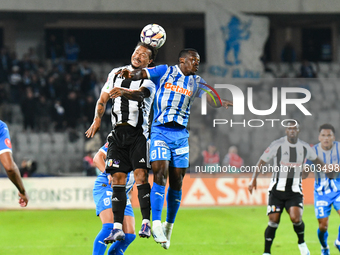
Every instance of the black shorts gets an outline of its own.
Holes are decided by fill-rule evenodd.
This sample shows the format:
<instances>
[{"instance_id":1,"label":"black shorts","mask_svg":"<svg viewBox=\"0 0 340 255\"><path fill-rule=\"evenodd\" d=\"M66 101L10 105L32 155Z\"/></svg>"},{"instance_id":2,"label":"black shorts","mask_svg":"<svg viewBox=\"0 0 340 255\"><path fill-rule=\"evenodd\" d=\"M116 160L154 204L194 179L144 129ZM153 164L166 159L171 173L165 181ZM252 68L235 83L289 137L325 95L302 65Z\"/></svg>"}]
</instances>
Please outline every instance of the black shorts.
<instances>
[{"instance_id":1,"label":"black shorts","mask_svg":"<svg viewBox=\"0 0 340 255\"><path fill-rule=\"evenodd\" d=\"M110 134L107 139L109 144L108 145L107 155L105 172L113 174L117 172L122 172L127 173L138 168L149 169L149 164L148 149L147 140L143 134L143 128L136 128L129 125L116 127Z\"/></svg>"},{"instance_id":2,"label":"black shorts","mask_svg":"<svg viewBox=\"0 0 340 255\"><path fill-rule=\"evenodd\" d=\"M272 213L282 213L283 209L285 208L287 212L290 207L295 206L299 207L303 209L303 195L299 193L273 190L269 192L268 204L267 211L267 215L271 214Z\"/></svg>"}]
</instances>

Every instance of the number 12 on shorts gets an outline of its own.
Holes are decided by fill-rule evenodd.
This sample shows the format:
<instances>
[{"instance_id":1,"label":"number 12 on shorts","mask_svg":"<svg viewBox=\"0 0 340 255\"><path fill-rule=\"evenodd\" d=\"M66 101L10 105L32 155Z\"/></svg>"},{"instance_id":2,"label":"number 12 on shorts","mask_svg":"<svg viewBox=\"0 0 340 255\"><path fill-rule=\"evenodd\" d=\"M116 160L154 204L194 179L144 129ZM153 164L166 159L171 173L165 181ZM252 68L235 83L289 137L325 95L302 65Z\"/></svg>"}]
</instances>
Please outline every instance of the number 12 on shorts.
<instances>
[{"instance_id":1,"label":"number 12 on shorts","mask_svg":"<svg viewBox=\"0 0 340 255\"><path fill-rule=\"evenodd\" d=\"M162 148L158 147L157 149L152 150L151 155L151 159L154 160L157 158L157 159L162 160L166 160L167 158L166 156L167 152L166 148Z\"/></svg>"}]
</instances>

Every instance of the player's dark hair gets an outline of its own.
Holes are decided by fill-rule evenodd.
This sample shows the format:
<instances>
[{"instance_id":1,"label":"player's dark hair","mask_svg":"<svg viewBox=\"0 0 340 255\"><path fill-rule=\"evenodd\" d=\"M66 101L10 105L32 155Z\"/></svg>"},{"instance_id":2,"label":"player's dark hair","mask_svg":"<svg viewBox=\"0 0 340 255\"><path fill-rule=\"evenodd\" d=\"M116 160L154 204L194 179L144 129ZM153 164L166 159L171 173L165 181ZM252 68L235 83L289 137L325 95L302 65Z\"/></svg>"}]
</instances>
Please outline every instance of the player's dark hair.
<instances>
[{"instance_id":1,"label":"player's dark hair","mask_svg":"<svg viewBox=\"0 0 340 255\"><path fill-rule=\"evenodd\" d=\"M320 134L321 130L325 129L329 129L332 130L333 134L335 134L335 128L330 124L324 124L319 127L319 132Z\"/></svg>"},{"instance_id":2,"label":"player's dark hair","mask_svg":"<svg viewBox=\"0 0 340 255\"><path fill-rule=\"evenodd\" d=\"M142 46L150 50L151 52L151 53L150 59L154 60L148 65L150 67L155 66L155 60L158 53L158 49L156 49L156 48L144 43L140 42L139 42L135 48L136 48L140 46Z\"/></svg>"},{"instance_id":3,"label":"player's dark hair","mask_svg":"<svg viewBox=\"0 0 340 255\"><path fill-rule=\"evenodd\" d=\"M198 54L198 51L196 49L192 48L186 48L182 50L181 50L178 57L179 58L185 57L190 51L194 52Z\"/></svg>"}]
</instances>

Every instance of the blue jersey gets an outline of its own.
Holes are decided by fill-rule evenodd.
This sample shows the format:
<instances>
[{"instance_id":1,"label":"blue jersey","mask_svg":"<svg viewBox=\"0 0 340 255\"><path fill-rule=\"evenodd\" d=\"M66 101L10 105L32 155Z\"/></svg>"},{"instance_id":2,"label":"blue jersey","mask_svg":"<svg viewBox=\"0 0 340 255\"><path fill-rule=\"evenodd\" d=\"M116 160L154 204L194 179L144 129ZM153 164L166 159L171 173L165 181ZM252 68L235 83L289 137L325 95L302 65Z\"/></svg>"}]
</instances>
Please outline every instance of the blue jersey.
<instances>
[{"instance_id":1,"label":"blue jersey","mask_svg":"<svg viewBox=\"0 0 340 255\"><path fill-rule=\"evenodd\" d=\"M4 153L5 152L12 152L12 148L8 126L4 122L0 120L0 154Z\"/></svg>"},{"instance_id":2,"label":"blue jersey","mask_svg":"<svg viewBox=\"0 0 340 255\"><path fill-rule=\"evenodd\" d=\"M314 172L315 178L315 185L314 183L315 192L319 195L326 195L332 192L335 192L340 191L340 178L339 174L333 179L329 179L325 173L321 171L316 167ZM325 164L340 164L340 155L339 151L340 147L340 143L335 141L333 144L332 148L330 150L326 151L321 148L321 144L319 143L313 146L313 148L320 159L322 159ZM307 164L312 164L311 162L307 162Z\"/></svg>"},{"instance_id":3,"label":"blue jersey","mask_svg":"<svg viewBox=\"0 0 340 255\"><path fill-rule=\"evenodd\" d=\"M174 121L175 122L186 127L190 113L190 107L196 97L201 97L203 93L209 89L205 86L206 82L198 75L193 75L185 76L177 65L175 66L160 65L155 67L145 69L149 78L153 81L156 86L156 91L153 108L154 112L153 122L152 125L155 126L161 125L165 123Z\"/></svg>"}]
</instances>

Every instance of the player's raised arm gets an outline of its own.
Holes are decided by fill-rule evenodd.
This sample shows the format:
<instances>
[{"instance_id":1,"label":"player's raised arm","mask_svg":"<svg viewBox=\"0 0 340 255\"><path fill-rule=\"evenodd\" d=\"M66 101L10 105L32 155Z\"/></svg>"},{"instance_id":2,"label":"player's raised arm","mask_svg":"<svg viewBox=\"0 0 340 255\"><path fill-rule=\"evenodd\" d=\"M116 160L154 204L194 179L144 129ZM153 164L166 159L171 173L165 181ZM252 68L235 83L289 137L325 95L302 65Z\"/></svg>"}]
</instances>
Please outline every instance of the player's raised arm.
<instances>
[{"instance_id":1,"label":"player's raised arm","mask_svg":"<svg viewBox=\"0 0 340 255\"><path fill-rule=\"evenodd\" d=\"M125 69L119 70L116 74L120 77L127 79L136 80L144 79L148 79L148 76L146 70L142 69L136 69L132 71L131 71L126 68Z\"/></svg>"},{"instance_id":2,"label":"player's raised arm","mask_svg":"<svg viewBox=\"0 0 340 255\"><path fill-rule=\"evenodd\" d=\"M256 167L251 180L248 186L248 189L251 195L254 188L256 191L257 185L257 178L260 173L261 173L262 167L262 166L266 164L266 162L261 159L260 159L256 166Z\"/></svg>"},{"instance_id":3,"label":"player's raised arm","mask_svg":"<svg viewBox=\"0 0 340 255\"><path fill-rule=\"evenodd\" d=\"M141 102L146 98L150 96L150 92L148 88L142 87L137 90L133 90L119 87L115 87L109 92L110 98L114 99L115 98L123 96L124 97L130 100Z\"/></svg>"},{"instance_id":4,"label":"player's raised arm","mask_svg":"<svg viewBox=\"0 0 340 255\"><path fill-rule=\"evenodd\" d=\"M212 107L217 108L223 107L227 109L228 109L229 106L233 106L233 102L225 99L221 99L221 102L219 100L215 95L213 100L213 98L208 96L207 99L208 104ZM222 102L222 104L220 103Z\"/></svg>"},{"instance_id":5,"label":"player's raised arm","mask_svg":"<svg viewBox=\"0 0 340 255\"><path fill-rule=\"evenodd\" d=\"M93 122L89 128L85 133L87 138L93 138L93 137L99 129L100 129L102 116L103 116L106 108L106 104L109 99L110 98L108 93L102 91L100 97L96 103L95 114Z\"/></svg>"}]
</instances>

